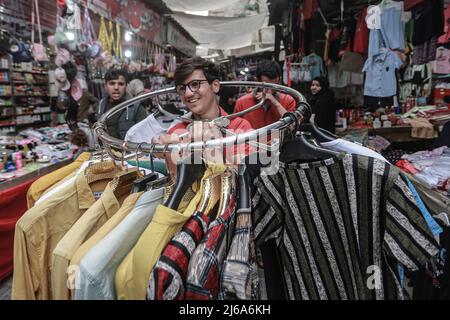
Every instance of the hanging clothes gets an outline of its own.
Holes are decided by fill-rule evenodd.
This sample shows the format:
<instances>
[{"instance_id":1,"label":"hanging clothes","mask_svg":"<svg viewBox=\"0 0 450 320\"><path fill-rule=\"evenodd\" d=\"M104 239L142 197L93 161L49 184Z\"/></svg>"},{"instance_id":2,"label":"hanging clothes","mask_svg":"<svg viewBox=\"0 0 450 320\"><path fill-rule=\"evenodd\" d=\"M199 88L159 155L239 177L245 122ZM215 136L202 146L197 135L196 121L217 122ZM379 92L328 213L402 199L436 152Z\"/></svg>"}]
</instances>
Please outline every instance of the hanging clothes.
<instances>
[{"instance_id":1,"label":"hanging clothes","mask_svg":"<svg viewBox=\"0 0 450 320\"><path fill-rule=\"evenodd\" d=\"M123 219L84 256L79 264L79 274L77 280L76 300L86 299L91 300L109 300L116 299L115 280L115 275L117 268L122 260L134 246L147 225L149 224L153 217L157 206L162 203L164 190L162 187L158 189L151 190L144 193L140 192L134 196L139 198L137 202L133 203L134 209L130 208L129 213Z\"/></svg>"},{"instance_id":2,"label":"hanging clothes","mask_svg":"<svg viewBox=\"0 0 450 320\"><path fill-rule=\"evenodd\" d=\"M186 299L191 300L214 300L219 298L223 299L224 293L220 285L220 276L223 262L226 256L228 239L227 235L228 229L234 223L236 200L235 195L232 195L229 201L225 212L211 223L205 236L192 254L189 264L186 282Z\"/></svg>"},{"instance_id":3,"label":"hanging clothes","mask_svg":"<svg viewBox=\"0 0 450 320\"><path fill-rule=\"evenodd\" d=\"M159 191L153 192L146 192L140 196L136 203L132 212L133 214L126 210L120 210L110 219L93 235L86 241L82 244L74 254L70 262L71 270L77 271L81 261L91 249L95 247L101 240L114 231L116 227L120 224L123 228L127 228L131 234L138 236L142 233L141 228L146 226L153 216L154 212L153 207L161 202L159 195ZM80 288L84 280L78 280L79 272L72 272L74 273L68 277L71 281L71 288L75 288L77 283ZM128 233L126 239L122 239L124 245L133 239ZM71 298L75 300L76 291L71 289ZM134 225L135 218L139 220L139 226ZM134 218L125 219L129 216ZM126 220L128 222L122 222ZM114 237L112 234L110 237Z\"/></svg>"},{"instance_id":4,"label":"hanging clothes","mask_svg":"<svg viewBox=\"0 0 450 320\"><path fill-rule=\"evenodd\" d=\"M261 175L255 181L256 193L253 199L256 244L261 244L275 236L283 266L285 291L290 299L403 299L403 292L395 271L388 265L387 256L391 257L410 270L417 270L438 253L437 243L428 228L412 195L397 169L379 160L356 155L343 155L318 162L308 163L281 164L280 169L274 176ZM375 273L380 276L374 282L370 282ZM372 283L373 287L369 288L366 283Z\"/></svg>"},{"instance_id":5,"label":"hanging clothes","mask_svg":"<svg viewBox=\"0 0 450 320\"><path fill-rule=\"evenodd\" d=\"M311 54L305 57L304 57L302 62L307 64L310 67L311 77L313 79L319 76L324 75L326 74L324 66L323 59L318 55L314 53L311 53Z\"/></svg>"},{"instance_id":6,"label":"hanging clothes","mask_svg":"<svg viewBox=\"0 0 450 320\"><path fill-rule=\"evenodd\" d=\"M44 192L53 185L59 181L63 179L76 170L86 161L90 158L90 152L83 152L71 163L42 177L37 180L31 185L27 191L27 204L28 208L31 208Z\"/></svg>"},{"instance_id":7,"label":"hanging clothes","mask_svg":"<svg viewBox=\"0 0 450 320\"><path fill-rule=\"evenodd\" d=\"M116 272L115 281L117 296L118 299L136 299L141 300L145 299L148 281L150 274L162 251L177 232L181 229L184 224L195 212L200 200L203 191L204 180L215 174L223 173L225 170L225 166L216 165L212 166L208 166L200 184L200 192L197 192L184 211L177 211L169 208L163 205L159 205L156 210L152 220L140 237L136 244L123 260L120 264Z\"/></svg>"},{"instance_id":8,"label":"hanging clothes","mask_svg":"<svg viewBox=\"0 0 450 320\"><path fill-rule=\"evenodd\" d=\"M150 275L148 284L146 300L184 300L186 291L185 282L188 271L189 262L195 249L203 238L208 228L210 217L202 212L196 212L184 225L180 231L174 237L165 248Z\"/></svg>"},{"instance_id":9,"label":"hanging clothes","mask_svg":"<svg viewBox=\"0 0 450 320\"><path fill-rule=\"evenodd\" d=\"M388 97L396 95L397 87L396 71L403 64L399 57L395 53L384 48L381 49L379 53L367 60L364 66L363 70L366 74L366 77L364 87L364 95L374 97Z\"/></svg>"},{"instance_id":10,"label":"hanging clothes","mask_svg":"<svg viewBox=\"0 0 450 320\"><path fill-rule=\"evenodd\" d=\"M356 29L353 42L353 51L358 53L365 54L368 52L369 38L369 30L365 21L365 19L367 15L367 8L363 8L359 14L359 17L358 17Z\"/></svg>"},{"instance_id":11,"label":"hanging clothes","mask_svg":"<svg viewBox=\"0 0 450 320\"><path fill-rule=\"evenodd\" d=\"M51 255L60 240L84 212L88 210L95 202L93 192L83 173L76 177L75 181L42 203L31 208L20 218L16 225L14 245L14 271L11 298L19 300L47 300L52 298L50 267L51 263ZM95 186L97 190L106 188L107 181L99 181Z\"/></svg>"}]
</instances>

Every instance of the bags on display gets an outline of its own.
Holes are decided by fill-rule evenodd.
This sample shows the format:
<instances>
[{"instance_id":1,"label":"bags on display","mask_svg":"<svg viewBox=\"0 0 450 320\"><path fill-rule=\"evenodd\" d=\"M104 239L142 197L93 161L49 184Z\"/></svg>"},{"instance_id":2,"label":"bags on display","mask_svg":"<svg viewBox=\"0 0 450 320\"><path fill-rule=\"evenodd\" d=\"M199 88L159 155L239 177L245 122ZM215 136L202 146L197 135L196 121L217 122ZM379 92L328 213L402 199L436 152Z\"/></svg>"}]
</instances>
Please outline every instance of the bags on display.
<instances>
[{"instance_id":1,"label":"bags on display","mask_svg":"<svg viewBox=\"0 0 450 320\"><path fill-rule=\"evenodd\" d=\"M31 21L32 27L31 37L32 47L32 54L34 58L35 61L42 62L48 62L49 60L46 50L46 49L43 44L40 20L38 0L33 0L32 5L32 23ZM39 39L39 43L35 43L34 39L35 33L35 17L36 15L36 19L38 28Z\"/></svg>"}]
</instances>

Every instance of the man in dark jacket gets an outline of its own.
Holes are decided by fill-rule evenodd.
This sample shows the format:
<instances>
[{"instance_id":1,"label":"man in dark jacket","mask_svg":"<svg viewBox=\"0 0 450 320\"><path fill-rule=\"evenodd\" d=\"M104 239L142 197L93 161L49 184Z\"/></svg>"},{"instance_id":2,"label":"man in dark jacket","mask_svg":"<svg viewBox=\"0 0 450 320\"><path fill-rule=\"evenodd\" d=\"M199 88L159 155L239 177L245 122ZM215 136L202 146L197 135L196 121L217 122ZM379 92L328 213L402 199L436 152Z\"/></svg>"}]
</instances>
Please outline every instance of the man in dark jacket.
<instances>
[{"instance_id":1,"label":"man in dark jacket","mask_svg":"<svg viewBox=\"0 0 450 320\"><path fill-rule=\"evenodd\" d=\"M95 111L95 120L98 120L101 115L130 98L126 95L127 79L127 71L123 69L110 68L105 75L105 88L106 96L101 99ZM110 136L122 139L124 138L128 130L134 125L147 117L147 113L144 107L138 102L137 102L109 118L106 122L108 133Z\"/></svg>"},{"instance_id":2,"label":"man in dark jacket","mask_svg":"<svg viewBox=\"0 0 450 320\"><path fill-rule=\"evenodd\" d=\"M311 90L312 96L309 101L314 115L314 121L317 125L317 126L330 132L335 134L336 108L333 91L329 87L329 81L324 77L321 76L314 78L311 84Z\"/></svg>"}]
</instances>

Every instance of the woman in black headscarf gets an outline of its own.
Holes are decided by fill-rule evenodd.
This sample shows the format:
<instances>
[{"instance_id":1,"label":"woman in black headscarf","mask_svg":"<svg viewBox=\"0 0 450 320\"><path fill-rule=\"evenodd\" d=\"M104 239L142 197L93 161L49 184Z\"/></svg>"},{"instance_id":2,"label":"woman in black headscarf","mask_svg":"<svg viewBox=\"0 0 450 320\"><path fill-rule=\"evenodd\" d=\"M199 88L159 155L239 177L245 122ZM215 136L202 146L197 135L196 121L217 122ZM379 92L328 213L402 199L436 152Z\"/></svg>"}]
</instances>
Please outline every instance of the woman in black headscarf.
<instances>
[{"instance_id":1,"label":"woman in black headscarf","mask_svg":"<svg viewBox=\"0 0 450 320\"><path fill-rule=\"evenodd\" d=\"M328 80L324 77L320 76L313 79L310 89L311 89L312 96L309 101L312 108L312 113L315 114L314 121L318 127L322 128L332 133L336 133L335 132L336 108L334 98L334 93L330 89Z\"/></svg>"}]
</instances>

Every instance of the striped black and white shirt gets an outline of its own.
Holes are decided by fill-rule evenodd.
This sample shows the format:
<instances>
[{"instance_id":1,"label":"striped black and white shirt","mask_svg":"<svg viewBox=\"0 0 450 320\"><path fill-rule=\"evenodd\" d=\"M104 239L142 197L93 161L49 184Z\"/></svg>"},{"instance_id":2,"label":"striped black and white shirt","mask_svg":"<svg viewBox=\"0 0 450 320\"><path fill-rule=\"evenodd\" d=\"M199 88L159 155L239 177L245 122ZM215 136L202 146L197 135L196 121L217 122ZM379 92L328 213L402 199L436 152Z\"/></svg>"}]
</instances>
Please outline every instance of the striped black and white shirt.
<instances>
[{"instance_id":1,"label":"striped black and white shirt","mask_svg":"<svg viewBox=\"0 0 450 320\"><path fill-rule=\"evenodd\" d=\"M358 155L342 155L319 162L304 164L281 164L277 173L272 175L259 175L254 181L255 191L252 199L255 239L258 245L275 237L283 270L284 286L289 299L403 299L402 289L395 272L388 262L396 261L411 270L416 270L438 252L438 247L422 216L414 198L398 169L380 160Z\"/></svg>"}]
</instances>

